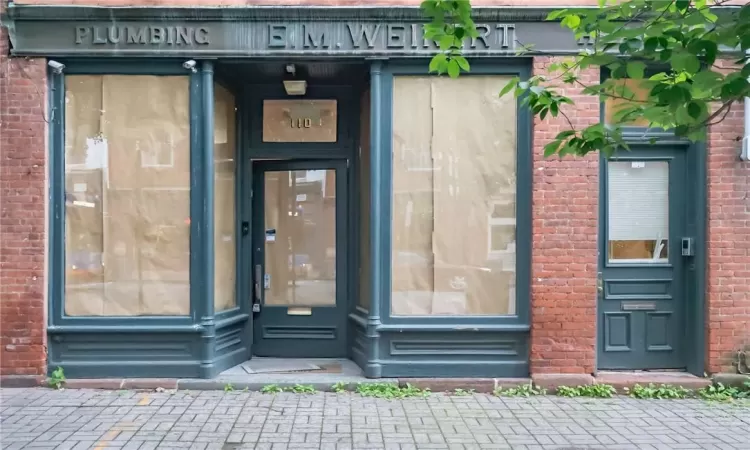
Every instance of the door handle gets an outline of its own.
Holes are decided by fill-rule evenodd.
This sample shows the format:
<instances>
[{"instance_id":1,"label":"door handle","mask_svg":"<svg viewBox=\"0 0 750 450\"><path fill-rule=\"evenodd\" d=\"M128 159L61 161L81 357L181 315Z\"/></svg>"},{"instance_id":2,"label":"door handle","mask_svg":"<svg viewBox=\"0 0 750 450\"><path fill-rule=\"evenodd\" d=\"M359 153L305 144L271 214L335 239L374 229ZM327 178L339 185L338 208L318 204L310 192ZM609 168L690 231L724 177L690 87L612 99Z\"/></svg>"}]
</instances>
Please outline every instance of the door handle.
<instances>
[{"instance_id":1,"label":"door handle","mask_svg":"<svg viewBox=\"0 0 750 450\"><path fill-rule=\"evenodd\" d=\"M262 268L261 264L255 264L255 272L254 289L255 293L253 301L253 312L260 312L260 306L262 294L261 286Z\"/></svg>"},{"instance_id":2,"label":"door handle","mask_svg":"<svg viewBox=\"0 0 750 450\"><path fill-rule=\"evenodd\" d=\"M262 268L260 264L256 264L255 269L255 303L260 303L262 294L261 287L261 282L260 278L262 277Z\"/></svg>"},{"instance_id":3,"label":"door handle","mask_svg":"<svg viewBox=\"0 0 750 450\"><path fill-rule=\"evenodd\" d=\"M596 284L597 290L598 295L600 296L603 294L604 290L602 273L598 271Z\"/></svg>"}]
</instances>

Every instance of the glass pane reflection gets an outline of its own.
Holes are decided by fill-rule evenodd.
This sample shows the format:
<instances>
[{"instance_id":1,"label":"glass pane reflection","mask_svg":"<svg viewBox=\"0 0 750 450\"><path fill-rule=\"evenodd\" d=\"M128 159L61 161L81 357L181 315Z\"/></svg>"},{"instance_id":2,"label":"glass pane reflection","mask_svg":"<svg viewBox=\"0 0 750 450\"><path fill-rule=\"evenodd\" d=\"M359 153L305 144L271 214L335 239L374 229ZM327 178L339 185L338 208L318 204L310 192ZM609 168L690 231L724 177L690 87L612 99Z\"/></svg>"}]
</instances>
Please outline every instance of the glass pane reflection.
<instances>
[{"instance_id":1,"label":"glass pane reflection","mask_svg":"<svg viewBox=\"0 0 750 450\"><path fill-rule=\"evenodd\" d=\"M265 304L276 306L294 305L313 306L334 306L336 297L335 286L336 235L335 222L335 170L304 170L271 172L265 172Z\"/></svg>"}]
</instances>

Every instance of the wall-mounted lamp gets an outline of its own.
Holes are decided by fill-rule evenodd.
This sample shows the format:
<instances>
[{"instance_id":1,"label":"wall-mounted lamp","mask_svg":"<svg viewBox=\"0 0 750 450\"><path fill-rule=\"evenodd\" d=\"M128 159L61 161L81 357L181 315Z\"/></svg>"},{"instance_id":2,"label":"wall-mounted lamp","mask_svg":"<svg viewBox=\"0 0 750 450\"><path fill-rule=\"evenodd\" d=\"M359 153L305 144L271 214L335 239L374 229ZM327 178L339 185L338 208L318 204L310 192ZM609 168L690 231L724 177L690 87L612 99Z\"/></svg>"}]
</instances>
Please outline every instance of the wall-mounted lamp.
<instances>
[{"instance_id":1,"label":"wall-mounted lamp","mask_svg":"<svg viewBox=\"0 0 750 450\"><path fill-rule=\"evenodd\" d=\"M283 81L285 92L286 90L287 95L294 96L298 96L305 95L307 86L307 81L303 79L296 79L296 66L293 64L287 64L285 69L287 74L288 74Z\"/></svg>"}]
</instances>

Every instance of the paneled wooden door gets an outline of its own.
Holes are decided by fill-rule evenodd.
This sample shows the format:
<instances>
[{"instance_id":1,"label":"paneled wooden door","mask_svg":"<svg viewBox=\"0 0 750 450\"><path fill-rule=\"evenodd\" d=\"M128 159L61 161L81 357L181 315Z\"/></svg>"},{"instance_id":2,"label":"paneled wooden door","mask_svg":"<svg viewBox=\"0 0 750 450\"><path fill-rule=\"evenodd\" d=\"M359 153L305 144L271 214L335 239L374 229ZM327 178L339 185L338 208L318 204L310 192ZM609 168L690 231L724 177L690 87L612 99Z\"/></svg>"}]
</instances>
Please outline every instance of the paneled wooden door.
<instances>
[{"instance_id":1,"label":"paneled wooden door","mask_svg":"<svg viewBox=\"0 0 750 450\"><path fill-rule=\"evenodd\" d=\"M636 148L601 162L605 165L601 182L601 229L598 292L598 368L618 370L685 369L687 348L686 305L689 298L685 288L685 268L689 259L694 255L696 244L686 233L688 202L686 150L678 148Z\"/></svg>"}]
</instances>

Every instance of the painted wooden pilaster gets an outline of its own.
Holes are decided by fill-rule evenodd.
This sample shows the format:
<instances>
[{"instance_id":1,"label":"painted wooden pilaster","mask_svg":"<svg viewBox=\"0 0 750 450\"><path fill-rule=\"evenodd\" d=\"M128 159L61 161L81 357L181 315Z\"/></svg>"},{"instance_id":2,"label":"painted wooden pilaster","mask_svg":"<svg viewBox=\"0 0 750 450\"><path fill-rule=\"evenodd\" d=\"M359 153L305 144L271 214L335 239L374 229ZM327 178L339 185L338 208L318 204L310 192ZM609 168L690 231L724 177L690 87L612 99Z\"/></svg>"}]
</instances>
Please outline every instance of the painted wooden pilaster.
<instances>
[{"instance_id":1,"label":"painted wooden pilaster","mask_svg":"<svg viewBox=\"0 0 750 450\"><path fill-rule=\"evenodd\" d=\"M215 344L214 289L214 183L213 150L214 140L214 87L213 80L214 70L212 61L202 61L200 74L201 82L200 147L200 152L195 164L201 165L198 171L200 208L198 220L199 234L201 238L199 244L199 253L201 260L198 266L203 273L190 282L198 284L198 297L197 310L202 328L201 340L203 348L201 366L202 377L207 378L213 375Z\"/></svg>"},{"instance_id":2,"label":"painted wooden pilaster","mask_svg":"<svg viewBox=\"0 0 750 450\"><path fill-rule=\"evenodd\" d=\"M382 119L384 99L382 85L382 73L383 63L379 61L373 61L370 67L370 209L369 215L370 227L369 251L371 256L370 306L366 330L366 336L368 341L367 358L367 364L365 368L365 375L369 378L380 378L382 370L380 359L380 336L377 329L381 324L381 317L382 303L391 297L385 293L389 286L384 286L384 269L388 255L383 242L383 235L390 232L390 226L383 226L382 219L391 215L385 215L383 210L384 206L383 186L390 188L390 183L386 183L388 178L382 169L385 149L383 143L385 138Z\"/></svg>"}]
</instances>

